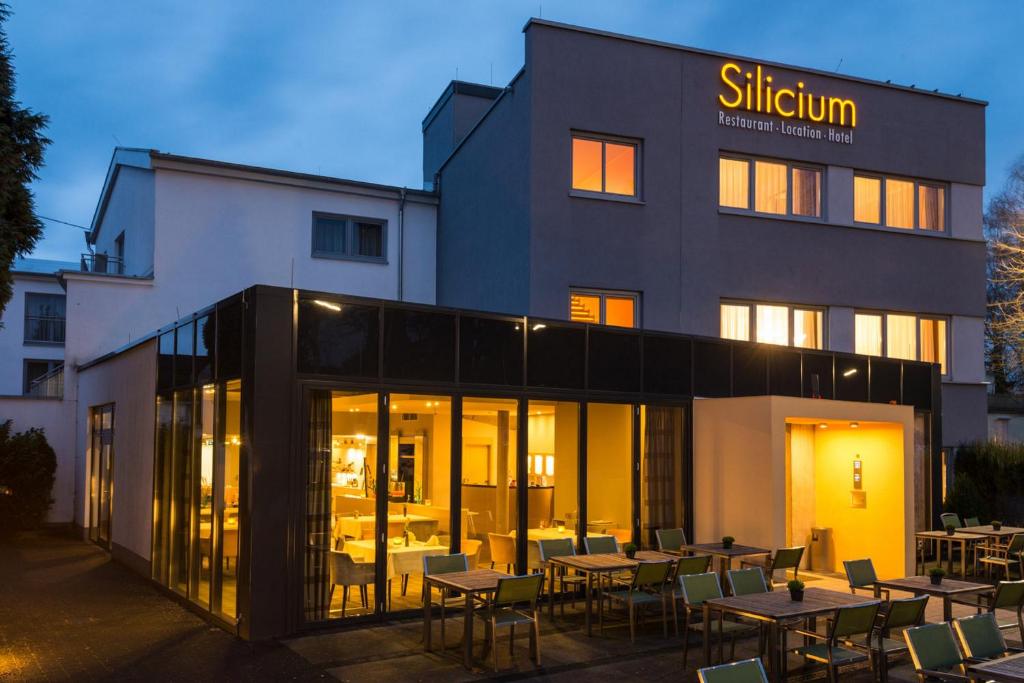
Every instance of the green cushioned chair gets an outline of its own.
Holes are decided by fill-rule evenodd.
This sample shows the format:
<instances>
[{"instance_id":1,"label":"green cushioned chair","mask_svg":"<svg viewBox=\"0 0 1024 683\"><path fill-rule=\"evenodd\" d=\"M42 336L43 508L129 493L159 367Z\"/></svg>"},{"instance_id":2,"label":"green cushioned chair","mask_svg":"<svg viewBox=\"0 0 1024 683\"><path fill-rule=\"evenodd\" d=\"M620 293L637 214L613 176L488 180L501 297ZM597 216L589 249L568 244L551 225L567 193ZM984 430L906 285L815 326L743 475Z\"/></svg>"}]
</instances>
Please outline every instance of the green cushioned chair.
<instances>
[{"instance_id":1,"label":"green cushioned chair","mask_svg":"<svg viewBox=\"0 0 1024 683\"><path fill-rule=\"evenodd\" d=\"M952 628L946 621L934 624L928 624L904 630L904 637L911 655L915 671L921 683L929 679L935 679L951 681L967 681L965 661L956 644Z\"/></svg>"},{"instance_id":2,"label":"green cushioned chair","mask_svg":"<svg viewBox=\"0 0 1024 683\"><path fill-rule=\"evenodd\" d=\"M894 600L888 603L887 610L880 620L869 646L877 664L880 682L885 683L888 679L889 658L908 652L905 640L893 637L893 632L922 624L929 596L925 595L916 597Z\"/></svg>"},{"instance_id":3,"label":"green cushioned chair","mask_svg":"<svg viewBox=\"0 0 1024 683\"><path fill-rule=\"evenodd\" d=\"M763 567L768 582L769 590L773 590L774 577L775 571L783 571L785 581L785 570L793 569L793 579L797 578L799 567L805 548L803 545L789 548L778 548L772 556L766 559L749 559L741 560L741 567Z\"/></svg>"},{"instance_id":4,"label":"green cushioned chair","mask_svg":"<svg viewBox=\"0 0 1024 683\"><path fill-rule=\"evenodd\" d=\"M963 528L964 526L963 522L957 513L948 513L943 513L939 516L944 529L951 527L958 529Z\"/></svg>"},{"instance_id":5,"label":"green cushioned chair","mask_svg":"<svg viewBox=\"0 0 1024 683\"><path fill-rule=\"evenodd\" d=\"M996 610L1005 610L1014 613L1016 618L1014 622L998 624L1001 630L1007 630L1016 629L1018 638L1024 642L1024 587L1024 580L1019 581L1000 581L992 593L984 593L974 594L964 598L954 598L953 602L976 608L979 614L984 610L996 615Z\"/></svg>"},{"instance_id":6,"label":"green cushioned chair","mask_svg":"<svg viewBox=\"0 0 1024 683\"><path fill-rule=\"evenodd\" d=\"M684 609L684 651L683 668L686 668L688 655L690 631L700 632L703 638L710 638L711 634L704 632L703 605L706 600L723 597L718 574L711 572L706 573L680 576L678 580L681 590ZM723 615L719 614L717 627L713 622L710 629L714 632L719 630L723 637L727 635L731 636L731 650L730 659L735 656L735 642L738 635L759 632L756 626L725 620ZM691 623L692 615L698 615L698 621Z\"/></svg>"},{"instance_id":7,"label":"green cushioned chair","mask_svg":"<svg viewBox=\"0 0 1024 683\"><path fill-rule=\"evenodd\" d=\"M428 555L423 557L424 571L424 576L428 576L449 573L468 571L469 567L467 556L463 554L453 554L451 555ZM441 615L441 634L442 650L445 646L446 607L464 604L464 598L456 595L447 588L441 588L438 600L431 599L431 607L439 606ZM423 592L426 593L426 584L424 583Z\"/></svg>"},{"instance_id":8,"label":"green cushioned chair","mask_svg":"<svg viewBox=\"0 0 1024 683\"><path fill-rule=\"evenodd\" d=\"M530 636L531 653L537 666L541 665L538 599L543 585L544 575L539 573L500 579L493 598L486 602L486 615L485 624L493 655L493 671L498 672L498 660L496 636L497 629L508 627L510 632L509 649L510 656L513 652L516 624L527 624L531 625Z\"/></svg>"},{"instance_id":9,"label":"green cushioned chair","mask_svg":"<svg viewBox=\"0 0 1024 683\"><path fill-rule=\"evenodd\" d=\"M667 624L668 610L667 604L670 600L669 583L674 567L674 562L640 562L634 571L631 584L625 588L607 591L603 597L613 602L620 602L626 607L630 630L630 640L635 643L635 633L638 610L660 604L661 608L664 637L668 636Z\"/></svg>"},{"instance_id":10,"label":"green cushioned chair","mask_svg":"<svg viewBox=\"0 0 1024 683\"><path fill-rule=\"evenodd\" d=\"M551 558L567 556L575 556L576 552L571 538L567 538L561 539L539 539L538 544L538 555L543 570L549 570L548 563ZM554 581L558 584L560 611L564 615L565 594L568 588L572 601L572 606L575 607L576 592L581 588L586 586L586 577L575 574L570 574L568 568L563 566L556 566ZM554 584L551 589L553 595L555 589Z\"/></svg>"},{"instance_id":11,"label":"green cushioned chair","mask_svg":"<svg viewBox=\"0 0 1024 683\"><path fill-rule=\"evenodd\" d=\"M823 637L820 633L795 628L791 632L811 638L823 639L823 642L803 646L793 649L794 653L807 659L827 666L829 679L833 683L837 679L839 667L866 661L872 663L869 647L870 637L874 629L879 607L878 603L840 607L830 620L827 635ZM862 647L856 643L855 639L862 636L864 640Z\"/></svg>"},{"instance_id":12,"label":"green cushioned chair","mask_svg":"<svg viewBox=\"0 0 1024 683\"><path fill-rule=\"evenodd\" d=\"M980 519L977 517L968 517L964 519L965 527L974 527L981 526Z\"/></svg>"},{"instance_id":13,"label":"green cushioned chair","mask_svg":"<svg viewBox=\"0 0 1024 683\"><path fill-rule=\"evenodd\" d=\"M699 669L698 674L699 683L769 683L761 660L758 657L735 662Z\"/></svg>"},{"instance_id":14,"label":"green cushioned chair","mask_svg":"<svg viewBox=\"0 0 1024 683\"><path fill-rule=\"evenodd\" d=\"M682 545L686 545L685 531L681 528L674 528L672 529L657 529L655 533L659 550L671 554L682 554Z\"/></svg>"},{"instance_id":15,"label":"green cushioned chair","mask_svg":"<svg viewBox=\"0 0 1024 683\"><path fill-rule=\"evenodd\" d=\"M618 541L612 536L584 536L584 547L587 554L598 554L615 553L619 552Z\"/></svg>"},{"instance_id":16,"label":"green cushioned chair","mask_svg":"<svg viewBox=\"0 0 1024 683\"><path fill-rule=\"evenodd\" d=\"M1007 645L993 613L984 613L955 619L953 623L963 654L968 660L983 661L1000 657L1013 652L1021 652L1021 648L1011 648Z\"/></svg>"},{"instance_id":17,"label":"green cushioned chair","mask_svg":"<svg viewBox=\"0 0 1024 683\"><path fill-rule=\"evenodd\" d=\"M864 590L874 592L874 584L877 579L877 575L871 559L868 558L853 560L847 560L843 562L851 593L856 594L857 590ZM885 599L889 600L889 594L887 590L883 589L882 594Z\"/></svg>"}]
</instances>

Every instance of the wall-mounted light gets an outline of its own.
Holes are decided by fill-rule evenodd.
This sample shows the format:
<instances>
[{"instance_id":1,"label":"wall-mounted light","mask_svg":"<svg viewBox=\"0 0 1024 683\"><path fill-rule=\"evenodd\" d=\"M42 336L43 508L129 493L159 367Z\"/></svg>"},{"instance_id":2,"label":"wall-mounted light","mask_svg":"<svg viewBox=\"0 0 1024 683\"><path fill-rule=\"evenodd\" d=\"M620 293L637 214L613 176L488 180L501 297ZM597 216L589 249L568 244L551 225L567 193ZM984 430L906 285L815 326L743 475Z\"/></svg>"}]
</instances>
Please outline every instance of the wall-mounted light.
<instances>
[{"instance_id":1,"label":"wall-mounted light","mask_svg":"<svg viewBox=\"0 0 1024 683\"><path fill-rule=\"evenodd\" d=\"M857 374L858 370L857 368L850 368L842 373L844 377L850 377L856 374Z\"/></svg>"},{"instance_id":2,"label":"wall-mounted light","mask_svg":"<svg viewBox=\"0 0 1024 683\"><path fill-rule=\"evenodd\" d=\"M342 310L340 305L325 301L321 300L313 300L313 303L324 308L326 308L335 312L339 312Z\"/></svg>"},{"instance_id":3,"label":"wall-mounted light","mask_svg":"<svg viewBox=\"0 0 1024 683\"><path fill-rule=\"evenodd\" d=\"M553 476L554 472L554 455L547 455L545 459L545 472L548 477Z\"/></svg>"},{"instance_id":4,"label":"wall-mounted light","mask_svg":"<svg viewBox=\"0 0 1024 683\"><path fill-rule=\"evenodd\" d=\"M534 455L534 473L539 475L543 473L544 470L543 455Z\"/></svg>"},{"instance_id":5,"label":"wall-mounted light","mask_svg":"<svg viewBox=\"0 0 1024 683\"><path fill-rule=\"evenodd\" d=\"M850 422L849 426L851 429L855 429L859 428L859 423L855 421L854 422Z\"/></svg>"}]
</instances>

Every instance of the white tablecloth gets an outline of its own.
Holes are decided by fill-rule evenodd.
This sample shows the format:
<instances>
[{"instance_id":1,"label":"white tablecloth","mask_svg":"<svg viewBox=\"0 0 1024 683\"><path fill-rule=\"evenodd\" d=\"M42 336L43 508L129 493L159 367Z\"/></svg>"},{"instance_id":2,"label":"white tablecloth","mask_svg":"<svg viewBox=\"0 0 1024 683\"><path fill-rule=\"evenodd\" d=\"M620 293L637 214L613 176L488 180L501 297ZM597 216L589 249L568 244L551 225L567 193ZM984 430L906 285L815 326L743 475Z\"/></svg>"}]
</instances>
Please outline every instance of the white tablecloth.
<instances>
[{"instance_id":1,"label":"white tablecloth","mask_svg":"<svg viewBox=\"0 0 1024 683\"><path fill-rule=\"evenodd\" d=\"M358 540L363 538L364 534L372 536L376 517L369 515L363 515L358 518L347 516L337 517L335 537L346 537ZM401 515L389 515L388 523L408 523L417 535L437 532L438 519L419 515L409 515L405 518Z\"/></svg>"},{"instance_id":2,"label":"white tablecloth","mask_svg":"<svg viewBox=\"0 0 1024 683\"><path fill-rule=\"evenodd\" d=\"M423 574L423 560L424 556L447 555L450 549L446 546L428 546L420 542L415 542L408 546L403 545L395 546L389 542L387 556L387 579L408 574ZM344 545L343 552L347 552L355 558L361 555L362 561L370 562L375 560L375 545L373 540L362 540L360 541L347 541Z\"/></svg>"}]
</instances>

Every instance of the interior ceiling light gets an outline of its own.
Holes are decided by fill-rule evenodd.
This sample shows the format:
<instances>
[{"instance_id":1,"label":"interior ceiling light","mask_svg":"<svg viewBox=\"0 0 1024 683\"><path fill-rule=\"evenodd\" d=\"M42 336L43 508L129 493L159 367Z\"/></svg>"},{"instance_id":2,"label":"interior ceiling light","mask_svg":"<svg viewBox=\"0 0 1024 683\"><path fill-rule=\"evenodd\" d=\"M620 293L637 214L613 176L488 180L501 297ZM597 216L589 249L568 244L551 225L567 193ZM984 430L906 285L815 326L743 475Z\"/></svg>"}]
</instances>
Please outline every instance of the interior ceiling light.
<instances>
[{"instance_id":1,"label":"interior ceiling light","mask_svg":"<svg viewBox=\"0 0 1024 683\"><path fill-rule=\"evenodd\" d=\"M859 428L859 423L855 421L849 424L850 428L855 429Z\"/></svg>"},{"instance_id":2,"label":"interior ceiling light","mask_svg":"<svg viewBox=\"0 0 1024 683\"><path fill-rule=\"evenodd\" d=\"M546 328L546 325L542 323L537 323L532 326L532 331L537 331Z\"/></svg>"},{"instance_id":3,"label":"interior ceiling light","mask_svg":"<svg viewBox=\"0 0 1024 683\"><path fill-rule=\"evenodd\" d=\"M842 373L844 377L850 377L854 375L858 372L857 368L850 368Z\"/></svg>"},{"instance_id":4,"label":"interior ceiling light","mask_svg":"<svg viewBox=\"0 0 1024 683\"><path fill-rule=\"evenodd\" d=\"M821 423L818 425L820 429L826 429L828 428L828 424L824 423Z\"/></svg>"},{"instance_id":5,"label":"interior ceiling light","mask_svg":"<svg viewBox=\"0 0 1024 683\"><path fill-rule=\"evenodd\" d=\"M313 303L320 306L336 312L340 312L342 310L340 305L325 301L321 300L314 300Z\"/></svg>"}]
</instances>

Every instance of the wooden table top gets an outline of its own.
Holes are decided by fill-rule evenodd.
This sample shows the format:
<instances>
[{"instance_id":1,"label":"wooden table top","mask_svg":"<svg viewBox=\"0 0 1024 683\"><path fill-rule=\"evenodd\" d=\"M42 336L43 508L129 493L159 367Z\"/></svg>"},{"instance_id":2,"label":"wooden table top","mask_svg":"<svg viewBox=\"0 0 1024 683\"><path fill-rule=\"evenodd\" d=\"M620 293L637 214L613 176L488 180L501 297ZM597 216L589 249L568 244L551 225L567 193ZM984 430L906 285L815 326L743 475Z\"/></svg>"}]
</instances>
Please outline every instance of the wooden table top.
<instances>
[{"instance_id":1,"label":"wooden table top","mask_svg":"<svg viewBox=\"0 0 1024 683\"><path fill-rule=\"evenodd\" d=\"M909 577L875 581L875 585L883 588L922 593L939 596L973 592L983 590L992 590L992 585L943 578L940 584L932 584L930 578L925 576Z\"/></svg>"},{"instance_id":2,"label":"wooden table top","mask_svg":"<svg viewBox=\"0 0 1024 683\"><path fill-rule=\"evenodd\" d=\"M966 533L975 534L986 536L998 537L1011 536L1020 533L1024 533L1024 528L1017 527L1003 526L997 531L990 525L984 525L982 526L965 527L957 531Z\"/></svg>"},{"instance_id":3,"label":"wooden table top","mask_svg":"<svg viewBox=\"0 0 1024 683\"><path fill-rule=\"evenodd\" d=\"M500 579L510 578L510 575L490 569L477 569L461 572L455 572L425 576L424 580L432 584L446 587L464 593L476 593L496 591Z\"/></svg>"},{"instance_id":4,"label":"wooden table top","mask_svg":"<svg viewBox=\"0 0 1024 683\"><path fill-rule=\"evenodd\" d=\"M969 665L968 671L972 673L980 673L984 679L994 680L1003 683L1012 683L1024 681L1024 653L1020 653L981 663Z\"/></svg>"},{"instance_id":5,"label":"wooden table top","mask_svg":"<svg viewBox=\"0 0 1024 683\"><path fill-rule=\"evenodd\" d=\"M970 533L965 533L964 530L957 530L952 536L943 530L934 530L930 531L924 531L916 532L915 535L918 538L943 539L964 540L982 540L986 538L984 534Z\"/></svg>"},{"instance_id":6,"label":"wooden table top","mask_svg":"<svg viewBox=\"0 0 1024 683\"><path fill-rule=\"evenodd\" d=\"M637 551L635 560L627 558L624 553L607 553L584 555L570 555L551 558L551 563L568 567L586 572L608 572L625 570L634 568L639 562L676 562L679 558L656 551Z\"/></svg>"},{"instance_id":7,"label":"wooden table top","mask_svg":"<svg viewBox=\"0 0 1024 683\"><path fill-rule=\"evenodd\" d=\"M731 548L725 548L721 542L716 543L687 544L682 546L683 549L714 555L726 557L731 557L751 555L763 555L770 554L771 550L759 547L733 544Z\"/></svg>"},{"instance_id":8,"label":"wooden table top","mask_svg":"<svg viewBox=\"0 0 1024 683\"><path fill-rule=\"evenodd\" d=\"M769 592L711 599L705 601L709 606L729 612L742 613L769 620L778 620L799 617L808 617L830 613L841 607L877 603L881 601L864 595L857 595L819 588L810 588L805 590L803 601L793 601L788 590L781 589Z\"/></svg>"}]
</instances>

